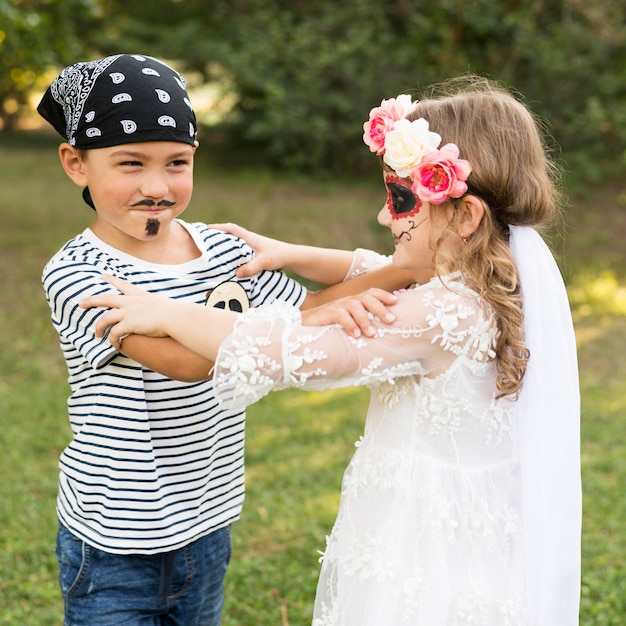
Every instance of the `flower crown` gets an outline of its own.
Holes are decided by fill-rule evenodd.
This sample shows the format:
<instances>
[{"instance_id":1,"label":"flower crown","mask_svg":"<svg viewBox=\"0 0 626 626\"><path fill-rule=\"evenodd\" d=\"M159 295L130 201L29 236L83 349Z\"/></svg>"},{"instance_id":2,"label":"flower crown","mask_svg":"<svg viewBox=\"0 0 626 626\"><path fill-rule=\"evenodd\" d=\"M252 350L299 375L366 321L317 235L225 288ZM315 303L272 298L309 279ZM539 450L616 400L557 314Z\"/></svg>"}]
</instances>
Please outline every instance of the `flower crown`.
<instances>
[{"instance_id":1,"label":"flower crown","mask_svg":"<svg viewBox=\"0 0 626 626\"><path fill-rule=\"evenodd\" d=\"M466 181L471 171L471 167L468 161L459 158L459 149L455 144L449 143L438 149L442 139L439 134L429 131L429 123L423 117L410 122L405 116L412 111L416 104L412 102L411 96L403 94L395 98L382 100L381 105L372 109L369 115L369 119L364 125L364 141L371 151L382 157L384 162L402 178L410 178L412 191L420 200L440 204L451 198L459 198L468 190Z\"/></svg>"}]
</instances>

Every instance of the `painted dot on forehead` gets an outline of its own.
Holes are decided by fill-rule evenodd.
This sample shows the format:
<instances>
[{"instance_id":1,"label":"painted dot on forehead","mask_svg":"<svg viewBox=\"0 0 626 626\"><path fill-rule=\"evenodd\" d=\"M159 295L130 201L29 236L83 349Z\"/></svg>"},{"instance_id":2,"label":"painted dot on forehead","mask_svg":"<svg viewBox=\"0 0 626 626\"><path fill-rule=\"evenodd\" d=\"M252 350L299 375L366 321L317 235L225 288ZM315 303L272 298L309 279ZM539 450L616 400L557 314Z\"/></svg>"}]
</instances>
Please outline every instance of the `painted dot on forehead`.
<instances>
[{"instance_id":1,"label":"painted dot on forehead","mask_svg":"<svg viewBox=\"0 0 626 626\"><path fill-rule=\"evenodd\" d=\"M397 176L385 176L385 184L388 191L387 203L387 207L391 214L393 219L399 219L409 217L418 213L422 205L421 201L413 192L409 182Z\"/></svg>"}]
</instances>

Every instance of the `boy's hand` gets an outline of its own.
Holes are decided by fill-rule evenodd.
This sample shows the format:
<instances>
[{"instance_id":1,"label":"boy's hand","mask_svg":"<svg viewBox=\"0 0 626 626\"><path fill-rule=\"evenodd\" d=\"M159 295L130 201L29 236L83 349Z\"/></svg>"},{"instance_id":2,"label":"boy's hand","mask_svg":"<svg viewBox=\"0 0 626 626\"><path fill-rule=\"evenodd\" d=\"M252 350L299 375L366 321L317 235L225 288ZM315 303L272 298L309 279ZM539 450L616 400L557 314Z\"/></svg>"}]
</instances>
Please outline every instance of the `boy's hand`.
<instances>
[{"instance_id":1,"label":"boy's hand","mask_svg":"<svg viewBox=\"0 0 626 626\"><path fill-rule=\"evenodd\" d=\"M124 280L110 275L103 275L103 278L124 295L106 294L91 296L84 299L79 304L82 308L103 307L112 309L103 314L96 323L96 336L101 337L105 335L107 328L110 328L108 339L115 348L120 349L123 339L130 334L139 334L151 337L163 337L168 336L163 327L163 322L167 317L168 299L151 294Z\"/></svg>"},{"instance_id":2,"label":"boy's hand","mask_svg":"<svg viewBox=\"0 0 626 626\"><path fill-rule=\"evenodd\" d=\"M223 223L219 224L208 224L209 227L229 233L245 241L255 251L255 258L237 269L236 274L238 278L246 278L254 275L264 270L282 270L288 267L293 260L295 253L295 245L255 233L233 223Z\"/></svg>"},{"instance_id":3,"label":"boy's hand","mask_svg":"<svg viewBox=\"0 0 626 626\"><path fill-rule=\"evenodd\" d=\"M347 333L356 338L362 335L373 337L377 331L369 315L370 313L383 322L389 324L395 321L395 316L387 309L398 301L396 295L380 289L372 288L358 295L345 297L315 308L302 311L303 324L310 326L322 326L332 324L340 324Z\"/></svg>"}]
</instances>

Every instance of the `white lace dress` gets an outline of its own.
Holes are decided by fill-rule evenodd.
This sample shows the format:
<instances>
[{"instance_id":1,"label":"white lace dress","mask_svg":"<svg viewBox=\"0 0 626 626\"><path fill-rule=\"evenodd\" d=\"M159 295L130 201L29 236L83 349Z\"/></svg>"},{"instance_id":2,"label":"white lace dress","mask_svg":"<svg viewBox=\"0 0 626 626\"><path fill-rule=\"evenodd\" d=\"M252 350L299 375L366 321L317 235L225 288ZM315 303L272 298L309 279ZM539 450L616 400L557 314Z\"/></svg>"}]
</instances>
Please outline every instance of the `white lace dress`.
<instances>
[{"instance_id":1,"label":"white lace dress","mask_svg":"<svg viewBox=\"0 0 626 626\"><path fill-rule=\"evenodd\" d=\"M455 275L402 292L393 310L398 320L390 326L374 321L379 333L374 339L352 339L338 327L302 327L298 310L279 304L248 311L220 351L215 370L216 386L223 397L235 397L235 404L248 405L272 390L290 387L316 389L367 384L371 387L371 400L364 431L343 479L341 504L333 530L327 540L315 603L313 626L398 626L407 624L429 626L520 626L528 622L524 579L521 489L515 403L496 398L494 352L497 329L491 310Z\"/></svg>"}]
</instances>

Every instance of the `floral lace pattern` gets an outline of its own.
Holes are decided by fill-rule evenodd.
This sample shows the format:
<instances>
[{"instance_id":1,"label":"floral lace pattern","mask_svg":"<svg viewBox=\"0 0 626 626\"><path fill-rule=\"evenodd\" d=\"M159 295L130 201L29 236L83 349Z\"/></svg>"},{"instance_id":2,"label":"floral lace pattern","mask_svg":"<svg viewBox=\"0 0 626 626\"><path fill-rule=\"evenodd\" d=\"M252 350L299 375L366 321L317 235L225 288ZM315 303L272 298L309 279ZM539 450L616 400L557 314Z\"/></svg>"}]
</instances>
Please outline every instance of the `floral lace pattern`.
<instances>
[{"instance_id":1,"label":"floral lace pattern","mask_svg":"<svg viewBox=\"0 0 626 626\"><path fill-rule=\"evenodd\" d=\"M372 339L352 339L337 326L323 327L303 327L298 310L282 303L250 310L237 322L235 331L222 346L215 369L215 378L221 388L234 392L236 403L247 406L272 390L291 386L314 389L336 386L365 385L405 376L428 373L423 364L429 355L437 359L430 370L447 368L454 356L464 356L478 363L493 358L497 331L492 312L483 308L475 295L453 276L445 284L436 278L428 285L399 294L405 299L404 307L410 312L412 302L423 312L415 316L398 315L399 321L389 327L378 322L377 335ZM347 356L342 359L340 351L345 349Z\"/></svg>"},{"instance_id":2,"label":"floral lace pattern","mask_svg":"<svg viewBox=\"0 0 626 626\"><path fill-rule=\"evenodd\" d=\"M313 620L313 626L525 626L527 614L523 559L521 484L518 453L513 435L517 428L515 403L496 396L494 353L498 332L492 311L455 275L398 293L395 322L389 326L373 319L377 329L376 338L351 339L339 327L302 327L299 312L282 305L246 312L222 348L215 367L216 388L223 396L248 404L272 390L288 386L315 389L366 384L373 391L364 430L343 479L340 509L323 556Z\"/></svg>"},{"instance_id":3,"label":"floral lace pattern","mask_svg":"<svg viewBox=\"0 0 626 626\"><path fill-rule=\"evenodd\" d=\"M355 277L375 269L391 264L391 257L379 254L374 251L365 249L357 249L354 255L352 264L349 270L345 280L348 280Z\"/></svg>"}]
</instances>

